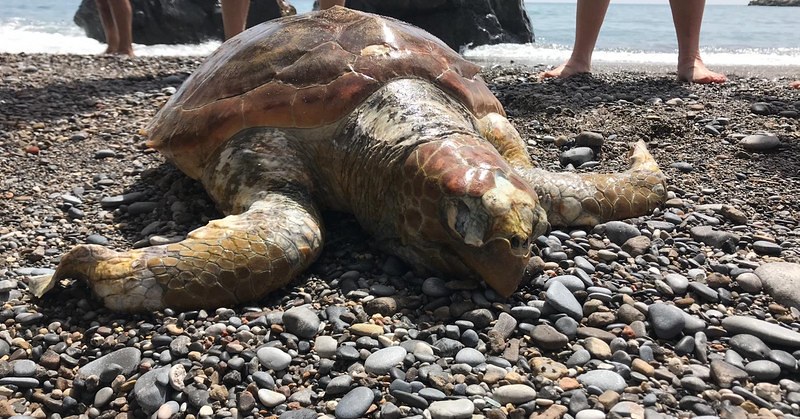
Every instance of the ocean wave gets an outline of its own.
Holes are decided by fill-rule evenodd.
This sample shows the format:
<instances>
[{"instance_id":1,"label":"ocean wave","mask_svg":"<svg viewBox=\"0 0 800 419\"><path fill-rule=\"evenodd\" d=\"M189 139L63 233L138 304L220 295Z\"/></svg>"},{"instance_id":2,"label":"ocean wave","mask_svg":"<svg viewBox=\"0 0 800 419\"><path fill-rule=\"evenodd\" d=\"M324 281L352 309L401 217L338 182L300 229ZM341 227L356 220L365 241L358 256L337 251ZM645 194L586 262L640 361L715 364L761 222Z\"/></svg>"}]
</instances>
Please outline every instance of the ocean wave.
<instances>
[{"instance_id":1,"label":"ocean wave","mask_svg":"<svg viewBox=\"0 0 800 419\"><path fill-rule=\"evenodd\" d=\"M512 62L531 65L542 64L560 64L569 58L571 51L569 47L558 45L522 44L499 44L481 46L463 51L464 57L477 61L502 64ZM771 49L745 49L733 50L713 49L703 50L703 61L709 65L721 65L786 66L800 66L800 48L773 48ZM593 52L593 61L597 63L631 63L654 64L672 64L676 62L677 52L655 52L628 50L604 50L600 49Z\"/></svg>"},{"instance_id":2,"label":"ocean wave","mask_svg":"<svg viewBox=\"0 0 800 419\"><path fill-rule=\"evenodd\" d=\"M72 54L89 55L102 53L105 49L106 45L86 36L76 26L73 31L71 28L60 27L53 30L40 26L29 25L19 22L0 25L0 39L4 39L0 46L0 52L7 53L34 53L57 54ZM134 52L141 56L204 56L209 54L217 48L221 43L220 41L208 41L200 44L168 45L146 45L134 44Z\"/></svg>"}]
</instances>

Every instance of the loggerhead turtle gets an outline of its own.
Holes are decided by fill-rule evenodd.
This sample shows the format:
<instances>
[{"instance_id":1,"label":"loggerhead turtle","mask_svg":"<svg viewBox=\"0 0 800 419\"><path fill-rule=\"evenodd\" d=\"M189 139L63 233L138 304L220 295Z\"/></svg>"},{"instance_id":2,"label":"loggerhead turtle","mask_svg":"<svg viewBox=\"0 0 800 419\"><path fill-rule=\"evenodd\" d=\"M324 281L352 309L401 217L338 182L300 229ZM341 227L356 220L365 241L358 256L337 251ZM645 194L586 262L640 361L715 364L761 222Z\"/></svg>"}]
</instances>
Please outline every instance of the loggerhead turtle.
<instances>
[{"instance_id":1,"label":"loggerhead turtle","mask_svg":"<svg viewBox=\"0 0 800 419\"><path fill-rule=\"evenodd\" d=\"M220 46L191 76L148 125L149 142L187 175L200 181L226 217L195 230L179 243L121 252L94 245L78 245L64 256L53 275L31 280L33 294L41 296L63 277L85 279L110 310L144 311L168 307L180 309L226 306L257 299L285 285L314 262L323 247L322 209L348 212L389 251L419 270L454 276L481 278L500 294L508 296L517 288L530 254L530 242L553 226L588 225L650 213L665 197L664 177L641 141L632 150L632 168L621 174L551 173L535 168L517 131L505 117L504 110L478 75L479 67L463 59L434 36L400 21L339 7L324 11L279 19L252 28Z\"/></svg>"}]
</instances>

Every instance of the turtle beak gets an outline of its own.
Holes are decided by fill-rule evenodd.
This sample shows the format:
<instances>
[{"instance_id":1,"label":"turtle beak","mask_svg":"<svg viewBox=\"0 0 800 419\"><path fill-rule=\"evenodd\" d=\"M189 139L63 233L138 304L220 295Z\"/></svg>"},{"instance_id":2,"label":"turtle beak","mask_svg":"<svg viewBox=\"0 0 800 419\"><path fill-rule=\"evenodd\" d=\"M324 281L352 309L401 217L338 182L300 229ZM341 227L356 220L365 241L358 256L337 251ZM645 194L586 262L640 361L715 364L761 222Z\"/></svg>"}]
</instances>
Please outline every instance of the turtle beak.
<instances>
[{"instance_id":1,"label":"turtle beak","mask_svg":"<svg viewBox=\"0 0 800 419\"><path fill-rule=\"evenodd\" d=\"M483 245L475 258L470 260L470 267L495 291L506 298L516 291L521 281L531 253L526 249L521 249L519 245L515 246L508 240L503 238L496 238Z\"/></svg>"}]
</instances>

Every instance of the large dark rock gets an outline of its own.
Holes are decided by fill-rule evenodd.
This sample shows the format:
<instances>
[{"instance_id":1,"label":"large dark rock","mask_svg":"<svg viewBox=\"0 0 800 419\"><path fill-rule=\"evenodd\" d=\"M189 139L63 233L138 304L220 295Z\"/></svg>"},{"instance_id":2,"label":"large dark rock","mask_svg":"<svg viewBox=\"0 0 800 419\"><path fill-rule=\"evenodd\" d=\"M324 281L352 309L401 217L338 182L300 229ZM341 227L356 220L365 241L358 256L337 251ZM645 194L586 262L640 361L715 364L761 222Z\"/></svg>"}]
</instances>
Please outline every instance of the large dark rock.
<instances>
[{"instance_id":1,"label":"large dark rock","mask_svg":"<svg viewBox=\"0 0 800 419\"><path fill-rule=\"evenodd\" d=\"M217 0L131 0L133 11L133 43L149 45L158 44L191 44L213 39L224 39L220 7ZM74 17L74 22L85 31L88 36L101 42L105 42L104 33L94 0L83 0ZM283 14L295 14L294 8L285 4L283 11L276 0L252 0L248 17L248 27L272 19L279 17Z\"/></svg>"},{"instance_id":2,"label":"large dark rock","mask_svg":"<svg viewBox=\"0 0 800 419\"><path fill-rule=\"evenodd\" d=\"M358 10L390 16L413 24L430 32L441 39L452 48L458 51L465 47L471 47L488 44L507 43L524 43L533 42L533 34L529 18L524 8L522 0L351 0L347 0L346 6Z\"/></svg>"},{"instance_id":3,"label":"large dark rock","mask_svg":"<svg viewBox=\"0 0 800 419\"><path fill-rule=\"evenodd\" d=\"M750 0L748 6L800 6L800 0Z\"/></svg>"}]
</instances>

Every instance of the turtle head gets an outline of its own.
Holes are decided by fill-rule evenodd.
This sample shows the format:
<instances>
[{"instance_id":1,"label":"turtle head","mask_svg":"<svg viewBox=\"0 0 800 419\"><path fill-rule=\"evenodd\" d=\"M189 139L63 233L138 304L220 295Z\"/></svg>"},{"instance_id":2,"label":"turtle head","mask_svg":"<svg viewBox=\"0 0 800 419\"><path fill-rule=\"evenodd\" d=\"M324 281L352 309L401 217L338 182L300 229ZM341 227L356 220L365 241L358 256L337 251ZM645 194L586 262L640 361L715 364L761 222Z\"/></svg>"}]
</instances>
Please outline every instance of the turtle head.
<instances>
[{"instance_id":1,"label":"turtle head","mask_svg":"<svg viewBox=\"0 0 800 419\"><path fill-rule=\"evenodd\" d=\"M401 204L400 230L406 250L406 258L439 272L457 276L478 276L501 295L507 296L514 292L518 286L530 256L530 242L550 228L544 212L533 189L523 181L492 147L481 141L446 141L429 142L418 147L406 161L405 173L408 184L400 194Z\"/></svg>"}]
</instances>

